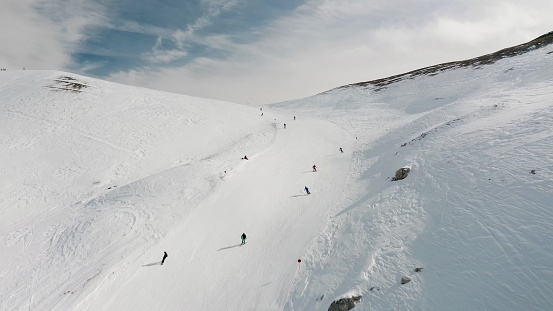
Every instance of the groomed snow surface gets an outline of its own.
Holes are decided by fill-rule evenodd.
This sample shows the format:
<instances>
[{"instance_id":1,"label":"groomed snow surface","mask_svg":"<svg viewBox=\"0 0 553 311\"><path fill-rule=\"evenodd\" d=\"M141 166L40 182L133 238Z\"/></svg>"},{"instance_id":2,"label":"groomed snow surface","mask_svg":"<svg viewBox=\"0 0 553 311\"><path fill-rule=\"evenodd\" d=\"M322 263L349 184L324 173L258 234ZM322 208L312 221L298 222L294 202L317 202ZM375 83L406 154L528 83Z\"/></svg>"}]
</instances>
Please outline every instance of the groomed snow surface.
<instances>
[{"instance_id":1,"label":"groomed snow surface","mask_svg":"<svg viewBox=\"0 0 553 311\"><path fill-rule=\"evenodd\" d=\"M44 71L0 71L0 310L326 310L336 298L363 295L355 310L553 310L553 131L553 47L549 46L481 68L463 68L398 82L378 91L357 87L338 89L305 99L275 104L262 108L172 94L116 84L62 72ZM406 180L390 181L396 170L404 166L412 169ZM247 233L247 245L240 246L240 234ZM408 284L399 284L403 275L412 278ZM160 265L164 250L169 254L164 265Z\"/></svg>"}]
</instances>

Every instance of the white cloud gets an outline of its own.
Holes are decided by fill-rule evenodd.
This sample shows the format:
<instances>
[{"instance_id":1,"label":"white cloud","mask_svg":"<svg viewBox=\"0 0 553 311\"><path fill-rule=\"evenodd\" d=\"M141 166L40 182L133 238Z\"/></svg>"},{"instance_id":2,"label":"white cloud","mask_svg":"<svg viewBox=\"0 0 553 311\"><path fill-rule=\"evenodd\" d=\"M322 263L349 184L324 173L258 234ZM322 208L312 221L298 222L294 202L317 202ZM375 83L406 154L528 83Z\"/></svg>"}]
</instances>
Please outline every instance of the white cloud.
<instances>
[{"instance_id":1,"label":"white cloud","mask_svg":"<svg viewBox=\"0 0 553 311\"><path fill-rule=\"evenodd\" d=\"M196 32L211 24L213 19L218 17L223 12L235 6L238 1L220 0L202 0L201 3L207 8L206 13L200 16L193 22L188 25L186 30L178 29L177 30L165 35L160 35L149 53L146 53L142 56L148 61L154 63L167 63L178 59L188 55L186 48L187 41L196 41L201 39L195 38L195 32ZM178 48L178 49L165 50L162 43L163 39L168 39L173 41Z\"/></svg>"},{"instance_id":2,"label":"white cloud","mask_svg":"<svg viewBox=\"0 0 553 311\"><path fill-rule=\"evenodd\" d=\"M147 59L149 62L156 63L167 63L178 59L183 57L187 55L186 50L176 50L178 49L167 50L163 49L163 43L162 45L163 37L158 37L154 46L150 52L143 55L143 58Z\"/></svg>"},{"instance_id":3,"label":"white cloud","mask_svg":"<svg viewBox=\"0 0 553 311\"><path fill-rule=\"evenodd\" d=\"M83 0L79 1L43 0L30 0L26 1L0 1L0 40L3 44L0 50L0 66L19 69L23 67L30 69L63 69L71 64L71 52L76 48L83 38L83 30L87 27L105 24L106 20L103 16L101 6Z\"/></svg>"},{"instance_id":4,"label":"white cloud","mask_svg":"<svg viewBox=\"0 0 553 311\"><path fill-rule=\"evenodd\" d=\"M57 26L50 22L41 18L33 9L34 2L24 1L1 1L0 6L0 41L2 43L2 48L0 48L0 67L11 69L20 69L24 67L31 69L54 69L62 67L68 62L68 58L64 51L64 47L61 41Z\"/></svg>"}]
</instances>

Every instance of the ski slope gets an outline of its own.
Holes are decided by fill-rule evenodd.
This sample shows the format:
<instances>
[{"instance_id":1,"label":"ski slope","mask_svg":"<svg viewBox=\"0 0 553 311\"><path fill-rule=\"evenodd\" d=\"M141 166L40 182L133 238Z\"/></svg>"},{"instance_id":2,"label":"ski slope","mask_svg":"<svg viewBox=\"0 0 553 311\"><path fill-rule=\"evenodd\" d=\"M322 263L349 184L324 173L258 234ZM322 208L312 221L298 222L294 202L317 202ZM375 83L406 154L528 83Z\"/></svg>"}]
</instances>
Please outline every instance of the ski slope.
<instances>
[{"instance_id":1,"label":"ski slope","mask_svg":"<svg viewBox=\"0 0 553 311\"><path fill-rule=\"evenodd\" d=\"M291 123L284 130L279 123L274 142L265 150L248 156L249 160L244 160L228 170L209 192L209 196L149 254L142 257L143 265L135 266L127 272L118 275L115 281L121 281L120 289L115 296L108 290L95 292L93 302L83 302L83 309L100 310L142 309L177 310L183 308L197 310L212 310L269 309L278 308L287 298L287 290L294 278L297 268L296 262L325 219L328 209L336 204L336 197L344 187L349 170L351 154L339 154L336 146L343 144L349 147L353 141L348 133L324 120L308 119ZM171 255L163 266L157 265L161 253L166 250ZM240 246L240 236L243 231L248 235L247 245ZM178 295L179 299L167 299L166 290ZM317 163L321 169L317 172L310 171L311 163ZM302 192L304 185L309 185L312 195ZM250 307L244 306L244 301L249 301Z\"/></svg>"},{"instance_id":2,"label":"ski slope","mask_svg":"<svg viewBox=\"0 0 553 311\"><path fill-rule=\"evenodd\" d=\"M0 71L0 310L326 310L336 298L363 295L355 310L551 310L553 290L547 285L553 281L553 194L553 134L553 47L549 46L478 68L466 67L397 82L379 91L366 87L339 88L319 95L260 108L143 89L55 71ZM394 171L405 166L412 168L407 179L391 182ZM247 244L240 247L240 234L247 233ZM402 276L410 276L412 282L400 285ZM162 267L159 263L165 250L169 255Z\"/></svg>"}]
</instances>

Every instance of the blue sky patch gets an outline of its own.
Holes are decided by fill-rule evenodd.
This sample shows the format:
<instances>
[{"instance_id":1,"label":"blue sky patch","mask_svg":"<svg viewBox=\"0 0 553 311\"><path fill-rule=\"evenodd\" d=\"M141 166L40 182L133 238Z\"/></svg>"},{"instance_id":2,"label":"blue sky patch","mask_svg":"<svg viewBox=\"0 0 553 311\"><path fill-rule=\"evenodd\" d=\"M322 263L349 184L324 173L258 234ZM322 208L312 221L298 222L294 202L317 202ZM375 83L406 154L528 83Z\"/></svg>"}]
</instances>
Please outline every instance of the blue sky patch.
<instances>
[{"instance_id":1,"label":"blue sky patch","mask_svg":"<svg viewBox=\"0 0 553 311\"><path fill-rule=\"evenodd\" d=\"M138 1L122 0L115 3L103 3L109 21L108 25L87 29L81 44L72 56L77 71L102 77L115 72L133 69L183 66L200 57L215 58L224 58L232 55L232 51L222 50L218 47L210 47L204 39L213 35L224 35L234 43L243 44L254 42L259 39L268 23L288 14L304 2L297 0L269 1L184 1L180 0L146 1Z\"/></svg>"}]
</instances>

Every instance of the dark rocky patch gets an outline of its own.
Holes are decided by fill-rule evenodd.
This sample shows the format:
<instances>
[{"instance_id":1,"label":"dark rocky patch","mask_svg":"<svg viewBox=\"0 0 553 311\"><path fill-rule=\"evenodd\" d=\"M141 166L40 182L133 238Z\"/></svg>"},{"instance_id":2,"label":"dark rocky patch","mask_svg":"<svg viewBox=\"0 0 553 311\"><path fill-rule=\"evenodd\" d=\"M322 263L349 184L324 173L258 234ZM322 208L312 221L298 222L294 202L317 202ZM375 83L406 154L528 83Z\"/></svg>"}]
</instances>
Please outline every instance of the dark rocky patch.
<instances>
[{"instance_id":1,"label":"dark rocky patch","mask_svg":"<svg viewBox=\"0 0 553 311\"><path fill-rule=\"evenodd\" d=\"M88 85L78 81L78 80L69 76L62 76L54 80L54 84L48 87L50 88L57 91L82 92L84 88L88 88Z\"/></svg>"},{"instance_id":2,"label":"dark rocky patch","mask_svg":"<svg viewBox=\"0 0 553 311\"><path fill-rule=\"evenodd\" d=\"M390 180L395 181L405 179L408 175L410 171L410 168L406 167L403 167L396 171L395 176Z\"/></svg>"},{"instance_id":3,"label":"dark rocky patch","mask_svg":"<svg viewBox=\"0 0 553 311\"><path fill-rule=\"evenodd\" d=\"M355 296L348 298L343 298L337 301L333 301L328 310L329 311L346 311L350 310L354 308L356 303L363 297L359 295L360 296Z\"/></svg>"}]
</instances>

